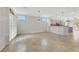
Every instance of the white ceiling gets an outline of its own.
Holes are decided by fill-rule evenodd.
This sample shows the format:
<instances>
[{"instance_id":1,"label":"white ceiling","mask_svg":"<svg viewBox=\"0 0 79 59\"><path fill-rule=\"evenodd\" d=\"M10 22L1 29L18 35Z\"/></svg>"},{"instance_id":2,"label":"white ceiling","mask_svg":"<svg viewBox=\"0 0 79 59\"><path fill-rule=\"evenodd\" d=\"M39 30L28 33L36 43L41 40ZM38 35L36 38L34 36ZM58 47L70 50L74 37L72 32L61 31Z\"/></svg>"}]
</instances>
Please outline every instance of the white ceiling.
<instances>
[{"instance_id":1,"label":"white ceiling","mask_svg":"<svg viewBox=\"0 0 79 59\"><path fill-rule=\"evenodd\" d=\"M79 7L26 7L28 8L20 7L17 7L13 8L15 11L16 15L26 15L39 16L47 16L53 18L57 18L62 19L60 18L64 19L68 19L79 18ZM40 9L40 13L38 12Z\"/></svg>"}]
</instances>

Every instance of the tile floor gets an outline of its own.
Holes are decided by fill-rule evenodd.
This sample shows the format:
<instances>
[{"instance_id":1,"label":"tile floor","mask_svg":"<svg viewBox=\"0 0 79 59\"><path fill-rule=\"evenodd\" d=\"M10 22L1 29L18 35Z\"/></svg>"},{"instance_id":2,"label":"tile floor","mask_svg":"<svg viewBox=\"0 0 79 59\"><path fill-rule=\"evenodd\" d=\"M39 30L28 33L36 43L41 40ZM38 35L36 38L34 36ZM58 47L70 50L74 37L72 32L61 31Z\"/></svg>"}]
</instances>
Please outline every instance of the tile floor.
<instances>
[{"instance_id":1,"label":"tile floor","mask_svg":"<svg viewBox=\"0 0 79 59\"><path fill-rule=\"evenodd\" d=\"M3 51L4 52L75 52L79 51L79 43L75 41L73 37L74 37L72 33L68 35L63 36L61 35L54 34L54 33L45 32L43 33L29 34L23 34L19 35L15 38L8 44L10 45L6 47Z\"/></svg>"}]
</instances>

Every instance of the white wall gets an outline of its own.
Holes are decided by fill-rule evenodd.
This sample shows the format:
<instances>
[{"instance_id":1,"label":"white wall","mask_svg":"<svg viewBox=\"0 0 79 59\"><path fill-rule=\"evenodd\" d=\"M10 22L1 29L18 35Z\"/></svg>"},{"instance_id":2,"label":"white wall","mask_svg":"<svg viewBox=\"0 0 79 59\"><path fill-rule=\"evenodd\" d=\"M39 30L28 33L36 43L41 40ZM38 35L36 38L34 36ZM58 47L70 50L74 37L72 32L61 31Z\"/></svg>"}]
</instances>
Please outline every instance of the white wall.
<instances>
[{"instance_id":1,"label":"white wall","mask_svg":"<svg viewBox=\"0 0 79 59\"><path fill-rule=\"evenodd\" d=\"M0 52L9 42L9 8L5 7L0 7Z\"/></svg>"},{"instance_id":2,"label":"white wall","mask_svg":"<svg viewBox=\"0 0 79 59\"><path fill-rule=\"evenodd\" d=\"M10 31L9 38L10 40L14 38L17 34L17 29L16 20L16 16L11 13L8 15L10 16L10 20L9 24L10 28L9 26Z\"/></svg>"},{"instance_id":3,"label":"white wall","mask_svg":"<svg viewBox=\"0 0 79 59\"><path fill-rule=\"evenodd\" d=\"M29 16L28 18L29 19L25 21L21 21L17 20L17 28L18 34L25 33L33 33L42 32L46 32L47 30L47 23L43 21L42 20L38 21L38 17Z\"/></svg>"}]
</instances>

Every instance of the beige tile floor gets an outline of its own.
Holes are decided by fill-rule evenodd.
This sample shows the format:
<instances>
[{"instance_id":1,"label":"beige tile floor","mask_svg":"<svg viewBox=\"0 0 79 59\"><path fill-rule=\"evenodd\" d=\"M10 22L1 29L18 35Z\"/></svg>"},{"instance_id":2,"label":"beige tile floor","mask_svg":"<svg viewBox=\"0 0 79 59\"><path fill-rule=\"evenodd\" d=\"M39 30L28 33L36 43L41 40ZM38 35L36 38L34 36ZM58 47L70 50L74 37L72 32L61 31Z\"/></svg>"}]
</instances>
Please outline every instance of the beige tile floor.
<instances>
[{"instance_id":1,"label":"beige tile floor","mask_svg":"<svg viewBox=\"0 0 79 59\"><path fill-rule=\"evenodd\" d=\"M15 38L9 43L9 46L8 46L2 51L7 52L73 52L76 51L74 52L79 51L79 44L77 41L76 43L74 39L73 38L73 34L72 33L68 35L64 36L55 34L54 33L50 33L46 32L48 33L43 33L29 34L25 34L19 35Z\"/></svg>"}]
</instances>

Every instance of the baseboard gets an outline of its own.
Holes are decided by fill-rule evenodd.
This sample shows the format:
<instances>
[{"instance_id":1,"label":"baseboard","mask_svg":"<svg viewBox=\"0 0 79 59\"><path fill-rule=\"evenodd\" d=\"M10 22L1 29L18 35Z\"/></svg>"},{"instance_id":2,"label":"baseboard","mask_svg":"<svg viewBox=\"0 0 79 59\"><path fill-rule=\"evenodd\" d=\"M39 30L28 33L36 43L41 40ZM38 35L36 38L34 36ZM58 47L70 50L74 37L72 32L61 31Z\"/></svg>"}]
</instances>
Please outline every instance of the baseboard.
<instances>
[{"instance_id":1,"label":"baseboard","mask_svg":"<svg viewBox=\"0 0 79 59\"><path fill-rule=\"evenodd\" d=\"M42 33L46 33L46 30L45 32L41 32L29 33L20 33L16 35L19 35L24 34L22 35L26 34L24 35L29 34L35 34Z\"/></svg>"},{"instance_id":2,"label":"baseboard","mask_svg":"<svg viewBox=\"0 0 79 59\"><path fill-rule=\"evenodd\" d=\"M4 51L5 49L6 48L10 45L8 44L4 46L4 47L0 52L6 52Z\"/></svg>"}]
</instances>

